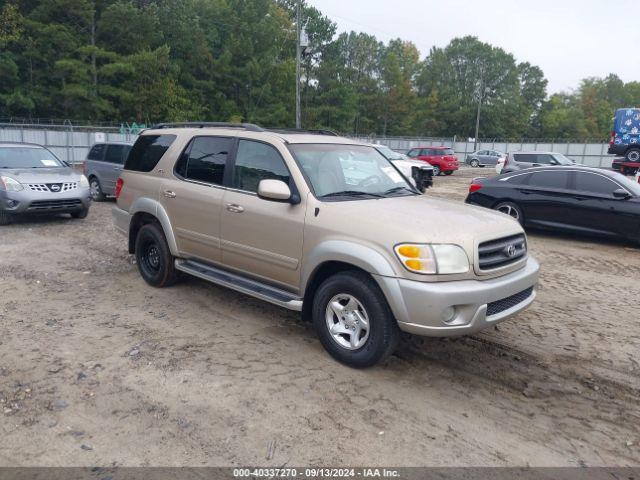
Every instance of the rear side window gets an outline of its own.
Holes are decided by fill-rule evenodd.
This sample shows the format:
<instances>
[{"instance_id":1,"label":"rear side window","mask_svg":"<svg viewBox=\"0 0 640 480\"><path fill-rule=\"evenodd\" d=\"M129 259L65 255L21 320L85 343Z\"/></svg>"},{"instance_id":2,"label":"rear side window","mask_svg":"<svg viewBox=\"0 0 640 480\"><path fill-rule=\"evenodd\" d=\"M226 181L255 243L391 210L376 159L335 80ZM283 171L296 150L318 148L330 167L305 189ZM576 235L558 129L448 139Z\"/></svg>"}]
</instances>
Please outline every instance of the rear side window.
<instances>
[{"instance_id":1,"label":"rear side window","mask_svg":"<svg viewBox=\"0 0 640 480\"><path fill-rule=\"evenodd\" d=\"M513 153L513 159L518 162L535 163L537 163L537 155L535 154L517 154Z\"/></svg>"},{"instance_id":2,"label":"rear side window","mask_svg":"<svg viewBox=\"0 0 640 480\"><path fill-rule=\"evenodd\" d=\"M90 150L87 158L90 160L96 160L101 161L103 158L106 145L104 144L95 144Z\"/></svg>"},{"instance_id":3,"label":"rear side window","mask_svg":"<svg viewBox=\"0 0 640 480\"><path fill-rule=\"evenodd\" d=\"M110 163L119 164L123 164L123 154L125 149L125 145L112 144L107 146L106 150L105 161Z\"/></svg>"},{"instance_id":4,"label":"rear side window","mask_svg":"<svg viewBox=\"0 0 640 480\"><path fill-rule=\"evenodd\" d=\"M143 172L150 172L154 168L175 139L176 135L143 135L138 138L131 150L127 158L124 168L128 170Z\"/></svg>"},{"instance_id":5,"label":"rear side window","mask_svg":"<svg viewBox=\"0 0 640 480\"><path fill-rule=\"evenodd\" d=\"M257 192L259 181L266 179L272 179L281 180L289 185L290 175L282 157L274 147L263 143L247 140L240 140L235 162L233 178L233 187L239 189L252 192Z\"/></svg>"},{"instance_id":6,"label":"rear side window","mask_svg":"<svg viewBox=\"0 0 640 480\"><path fill-rule=\"evenodd\" d=\"M621 188L618 184L600 175L591 173L579 172L576 175L576 190L599 194L612 196L614 191Z\"/></svg>"},{"instance_id":7,"label":"rear side window","mask_svg":"<svg viewBox=\"0 0 640 480\"><path fill-rule=\"evenodd\" d=\"M175 168L175 172L178 176L188 179L218 185L223 185L227 159L234 142L233 138L206 136L195 137L180 159Z\"/></svg>"},{"instance_id":8,"label":"rear side window","mask_svg":"<svg viewBox=\"0 0 640 480\"><path fill-rule=\"evenodd\" d=\"M561 171L546 171L540 172L532 173L529 182L530 185L538 187L556 189L566 189L569 176L567 172Z\"/></svg>"}]
</instances>

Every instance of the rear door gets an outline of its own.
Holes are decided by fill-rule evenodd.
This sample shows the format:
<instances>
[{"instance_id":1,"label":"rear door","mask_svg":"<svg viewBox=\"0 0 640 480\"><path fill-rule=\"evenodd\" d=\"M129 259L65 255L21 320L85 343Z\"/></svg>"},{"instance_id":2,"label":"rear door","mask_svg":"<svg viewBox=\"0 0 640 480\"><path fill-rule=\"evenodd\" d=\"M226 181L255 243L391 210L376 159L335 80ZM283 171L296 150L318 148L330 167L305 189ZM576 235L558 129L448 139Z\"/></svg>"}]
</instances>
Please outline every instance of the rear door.
<instances>
[{"instance_id":1,"label":"rear door","mask_svg":"<svg viewBox=\"0 0 640 480\"><path fill-rule=\"evenodd\" d=\"M525 184L519 187L522 198L519 203L522 209L527 225L553 228L571 224L572 220L568 214L573 192L569 189L569 171L561 170L545 170L532 173Z\"/></svg>"},{"instance_id":2,"label":"rear door","mask_svg":"<svg viewBox=\"0 0 640 480\"><path fill-rule=\"evenodd\" d=\"M224 266L268 281L292 290L296 289L299 283L302 253L306 199L295 205L288 202L275 201L259 198L257 194L259 182L264 179L274 179L285 181L293 192L297 190L282 154L275 146L255 140L239 139L233 167L231 185L224 195L224 207L222 211L221 232L222 259Z\"/></svg>"},{"instance_id":3,"label":"rear door","mask_svg":"<svg viewBox=\"0 0 640 480\"><path fill-rule=\"evenodd\" d=\"M89 152L87 156L85 168L85 173L88 178L93 177L97 177L99 181L102 173L103 162L106 149L106 144L102 143L98 143L93 145Z\"/></svg>"},{"instance_id":4,"label":"rear door","mask_svg":"<svg viewBox=\"0 0 640 480\"><path fill-rule=\"evenodd\" d=\"M171 175L163 180L160 193L160 200L171 220L178 248L182 255L203 260L212 263L219 263L221 259L220 246L220 218L230 155L235 147L235 138L223 136L197 136L191 140L179 158Z\"/></svg>"}]
</instances>

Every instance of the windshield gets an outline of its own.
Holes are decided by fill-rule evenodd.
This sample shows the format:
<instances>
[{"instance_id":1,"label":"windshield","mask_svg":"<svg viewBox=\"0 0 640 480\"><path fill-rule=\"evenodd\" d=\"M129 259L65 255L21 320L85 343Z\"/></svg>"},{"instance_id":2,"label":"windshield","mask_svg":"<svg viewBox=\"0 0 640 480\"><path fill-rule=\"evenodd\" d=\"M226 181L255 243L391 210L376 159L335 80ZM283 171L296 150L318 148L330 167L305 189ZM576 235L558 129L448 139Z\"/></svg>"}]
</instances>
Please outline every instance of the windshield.
<instances>
[{"instance_id":1,"label":"windshield","mask_svg":"<svg viewBox=\"0 0 640 480\"><path fill-rule=\"evenodd\" d=\"M396 152L389 148L390 147L380 145L375 147L383 156L389 160L401 160L406 158L407 157L403 154Z\"/></svg>"},{"instance_id":2,"label":"windshield","mask_svg":"<svg viewBox=\"0 0 640 480\"><path fill-rule=\"evenodd\" d=\"M392 164L373 147L354 145L324 144L292 144L289 148L308 179L317 198L331 200L352 200L356 198L375 198L396 196L413 195L418 193Z\"/></svg>"},{"instance_id":3,"label":"windshield","mask_svg":"<svg viewBox=\"0 0 640 480\"><path fill-rule=\"evenodd\" d=\"M557 160L560 165L571 165L575 164L575 162L567 157L561 154L553 154L554 158Z\"/></svg>"},{"instance_id":4,"label":"windshield","mask_svg":"<svg viewBox=\"0 0 640 480\"><path fill-rule=\"evenodd\" d=\"M8 146L0 146L0 168L10 169L29 168L48 168L63 167L63 164L48 150L42 147Z\"/></svg>"}]
</instances>

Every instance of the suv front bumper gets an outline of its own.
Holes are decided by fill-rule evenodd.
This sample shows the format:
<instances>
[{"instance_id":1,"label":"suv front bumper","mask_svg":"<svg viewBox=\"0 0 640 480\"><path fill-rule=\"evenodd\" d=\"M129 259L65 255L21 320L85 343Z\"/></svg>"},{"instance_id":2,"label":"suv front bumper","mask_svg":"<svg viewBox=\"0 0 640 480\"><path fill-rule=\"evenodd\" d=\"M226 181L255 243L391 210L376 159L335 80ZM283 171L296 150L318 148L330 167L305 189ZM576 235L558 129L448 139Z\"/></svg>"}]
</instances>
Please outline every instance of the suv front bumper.
<instances>
[{"instance_id":1,"label":"suv front bumper","mask_svg":"<svg viewBox=\"0 0 640 480\"><path fill-rule=\"evenodd\" d=\"M0 190L0 209L11 214L43 214L66 213L76 212L90 207L91 201L90 193L88 187L80 187L69 191L60 193L46 192L36 192L25 189L17 192Z\"/></svg>"},{"instance_id":2,"label":"suv front bumper","mask_svg":"<svg viewBox=\"0 0 640 480\"><path fill-rule=\"evenodd\" d=\"M398 322L400 329L410 333L427 336L449 336L470 334L496 324L518 313L528 307L536 297L536 287L540 265L533 257L529 257L524 267L501 277L484 280L470 280L443 282L421 282L399 278L374 276L383 291ZM488 306L490 306L491 314L487 315Z\"/></svg>"}]
</instances>

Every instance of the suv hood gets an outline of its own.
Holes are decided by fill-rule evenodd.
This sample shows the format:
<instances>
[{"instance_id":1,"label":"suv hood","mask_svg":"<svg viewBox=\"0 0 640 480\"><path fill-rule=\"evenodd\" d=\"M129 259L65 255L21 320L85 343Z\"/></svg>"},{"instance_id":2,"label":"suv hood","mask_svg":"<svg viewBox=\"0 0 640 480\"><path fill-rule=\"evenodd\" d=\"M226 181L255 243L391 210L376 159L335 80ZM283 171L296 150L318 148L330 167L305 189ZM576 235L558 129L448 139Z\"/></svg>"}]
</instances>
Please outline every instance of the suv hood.
<instances>
[{"instance_id":1,"label":"suv hood","mask_svg":"<svg viewBox=\"0 0 640 480\"><path fill-rule=\"evenodd\" d=\"M477 245L482 242L524 233L519 223L507 215L484 208L448 200L432 198L424 195L335 202L318 202L319 213L317 217L307 218L307 226L314 229L321 228L323 237L340 238L368 246L377 250L387 257L395 257L393 250L398 243L428 243L455 244L461 246L467 254L471 265L475 264ZM410 276L401 267L397 270L399 275ZM470 278L474 276L473 269L462 277ZM509 268L495 275L505 274ZM424 275L415 279L426 280ZM452 274L449 279L457 279Z\"/></svg>"},{"instance_id":2,"label":"suv hood","mask_svg":"<svg viewBox=\"0 0 640 480\"><path fill-rule=\"evenodd\" d=\"M429 169L433 170L432 166L426 162L418 160L400 159L402 160L392 160L393 164L400 168L405 168L418 167L422 169Z\"/></svg>"},{"instance_id":3,"label":"suv hood","mask_svg":"<svg viewBox=\"0 0 640 480\"><path fill-rule=\"evenodd\" d=\"M58 167L54 168L39 168L17 169L0 169L0 175L6 175L13 178L22 184L31 183L59 183L79 181L81 174L70 168L62 167Z\"/></svg>"}]
</instances>

